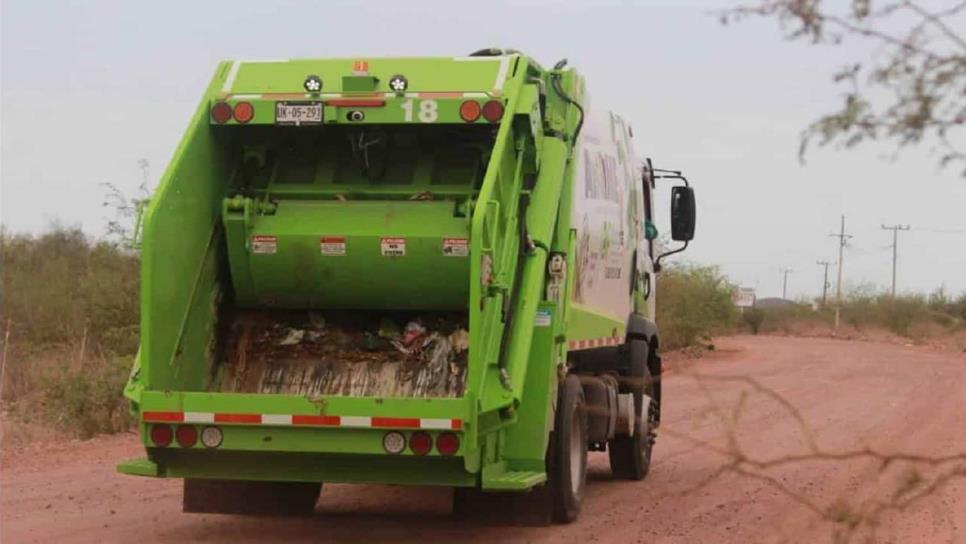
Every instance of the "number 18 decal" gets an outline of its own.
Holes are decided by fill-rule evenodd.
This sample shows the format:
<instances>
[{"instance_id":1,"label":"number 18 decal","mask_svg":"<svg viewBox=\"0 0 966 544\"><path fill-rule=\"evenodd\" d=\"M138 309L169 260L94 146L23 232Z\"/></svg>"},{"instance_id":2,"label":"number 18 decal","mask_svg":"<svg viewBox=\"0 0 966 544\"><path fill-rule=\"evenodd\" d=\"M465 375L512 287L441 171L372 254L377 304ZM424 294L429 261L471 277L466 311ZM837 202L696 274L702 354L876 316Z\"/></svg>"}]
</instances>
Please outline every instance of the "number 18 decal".
<instances>
[{"instance_id":1,"label":"number 18 decal","mask_svg":"<svg viewBox=\"0 0 966 544\"><path fill-rule=\"evenodd\" d=\"M420 122L427 123L431 123L436 121L438 117L438 103L434 100L423 100L419 102L417 115ZM411 123L414 119L414 99L409 99L402 103L401 107L404 111L404 120Z\"/></svg>"}]
</instances>

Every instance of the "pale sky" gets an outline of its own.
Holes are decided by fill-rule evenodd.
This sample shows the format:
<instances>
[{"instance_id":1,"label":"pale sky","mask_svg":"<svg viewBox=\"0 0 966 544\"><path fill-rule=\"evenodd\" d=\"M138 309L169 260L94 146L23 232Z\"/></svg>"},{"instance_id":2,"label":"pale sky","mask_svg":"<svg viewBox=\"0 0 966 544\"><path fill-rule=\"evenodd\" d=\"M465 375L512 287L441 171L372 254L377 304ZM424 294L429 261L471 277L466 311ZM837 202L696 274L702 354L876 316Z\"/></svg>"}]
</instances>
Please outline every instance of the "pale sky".
<instances>
[{"instance_id":1,"label":"pale sky","mask_svg":"<svg viewBox=\"0 0 966 544\"><path fill-rule=\"evenodd\" d=\"M140 178L138 159L148 159L152 186L163 171L219 60L298 57L459 56L489 45L520 49L548 67L564 56L584 74L595 105L615 110L633 124L639 155L652 157L656 166L684 170L697 188L699 219L695 242L684 256L689 262L717 264L736 282L758 288L759 297L780 294L780 267L790 267L789 298L820 294L822 270L815 261L836 259L836 240L829 237L844 212L853 243L845 258L846 285L873 283L885 289L891 276L891 233L879 229L882 223L911 224L912 231L900 233L899 290L930 291L941 285L954 292L966 291L966 181L953 170L939 171L928 147L905 150L896 161L886 160L890 147L844 152L827 149L812 153L803 167L797 160L798 134L814 117L837 106L841 91L830 82L830 74L866 47L825 48L784 42L774 21L752 21L724 28L711 13L727 2L612 2L583 7L574 2L459 3L455 2L250 2L50 2L34 0L5 0L0 4L2 91L0 221L11 230L41 232L54 221L81 226L95 237L104 233L103 182L114 183L133 192ZM667 190L659 195L660 212L666 219Z\"/></svg>"}]
</instances>

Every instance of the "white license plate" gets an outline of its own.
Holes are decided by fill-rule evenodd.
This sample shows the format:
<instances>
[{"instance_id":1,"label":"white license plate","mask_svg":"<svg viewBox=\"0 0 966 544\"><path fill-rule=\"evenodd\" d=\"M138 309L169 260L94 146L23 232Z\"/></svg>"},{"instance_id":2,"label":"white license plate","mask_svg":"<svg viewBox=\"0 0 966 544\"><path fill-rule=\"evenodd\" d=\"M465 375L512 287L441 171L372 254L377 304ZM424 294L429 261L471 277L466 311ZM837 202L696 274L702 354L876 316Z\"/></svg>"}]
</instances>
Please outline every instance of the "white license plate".
<instances>
[{"instance_id":1,"label":"white license plate","mask_svg":"<svg viewBox=\"0 0 966 544\"><path fill-rule=\"evenodd\" d=\"M276 102L276 124L287 125L320 124L323 120L323 106L322 102Z\"/></svg>"}]
</instances>

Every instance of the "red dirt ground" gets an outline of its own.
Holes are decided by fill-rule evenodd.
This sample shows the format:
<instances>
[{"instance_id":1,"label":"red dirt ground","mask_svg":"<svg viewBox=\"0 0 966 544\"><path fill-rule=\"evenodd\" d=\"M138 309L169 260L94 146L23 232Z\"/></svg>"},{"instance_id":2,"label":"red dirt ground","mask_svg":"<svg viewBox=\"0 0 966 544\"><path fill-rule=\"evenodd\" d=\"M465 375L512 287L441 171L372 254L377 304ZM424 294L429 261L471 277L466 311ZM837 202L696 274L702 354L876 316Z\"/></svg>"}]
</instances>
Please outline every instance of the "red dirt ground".
<instances>
[{"instance_id":1,"label":"red dirt ground","mask_svg":"<svg viewBox=\"0 0 966 544\"><path fill-rule=\"evenodd\" d=\"M0 541L4 542L351 542L365 541L454 542L669 542L674 543L833 542L835 534L856 523L852 541L896 542L966 543L966 355L886 344L811 338L738 337L721 340L716 351L696 360L672 359L665 383L665 416L650 475L644 482L615 482L610 477L605 454L593 454L582 514L577 522L565 526L517 527L461 522L450 517L450 492L445 489L326 485L313 518L254 518L180 513L180 481L127 477L114 472L116 462L142 453L133 434L107 436L84 442L40 443L0 456ZM839 453L869 448L885 454L908 454L932 457L961 455L944 463L883 462L865 457L830 460L808 459L779 464L746 474L721 469L737 455L763 461L809 453L808 435L821 451ZM891 499L902 482L910 483L910 491L898 496L902 502L924 491L938 477L946 483L902 508L872 516L874 505ZM794 411L743 379L750 377L788 402ZM942 479L958 470L957 478Z\"/></svg>"}]
</instances>

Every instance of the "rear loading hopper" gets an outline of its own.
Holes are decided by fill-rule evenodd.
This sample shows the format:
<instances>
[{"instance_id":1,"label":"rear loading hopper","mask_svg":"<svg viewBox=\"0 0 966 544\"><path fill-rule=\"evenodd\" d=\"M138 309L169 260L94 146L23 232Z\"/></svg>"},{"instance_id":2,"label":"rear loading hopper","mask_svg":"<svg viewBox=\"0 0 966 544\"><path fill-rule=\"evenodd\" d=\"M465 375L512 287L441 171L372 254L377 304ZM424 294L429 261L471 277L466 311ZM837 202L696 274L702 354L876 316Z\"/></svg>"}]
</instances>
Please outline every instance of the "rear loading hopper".
<instances>
[{"instance_id":1,"label":"rear loading hopper","mask_svg":"<svg viewBox=\"0 0 966 544\"><path fill-rule=\"evenodd\" d=\"M587 139L592 153L580 149L585 112L582 79L562 64L549 71L520 53L483 50L469 57L353 60L232 61L221 64L145 215L143 231L141 348L125 394L131 401L147 456L120 464L120 471L143 476L184 478L186 511L251 512L271 503L311 512L320 482L364 482L445 486L491 493L532 491L523 500L560 521L573 520L580 506L588 447L610 451L615 474L638 479L646 472L660 392L648 378L660 374L656 330L647 313L653 308L650 245L637 233L643 223L640 170L633 158L627 126L615 116L599 117ZM588 198L594 221L574 217L574 198ZM572 227L580 223L601 231L588 236ZM458 491L455 505L466 505L470 495ZM583 298L575 301L575 277Z\"/></svg>"}]
</instances>

